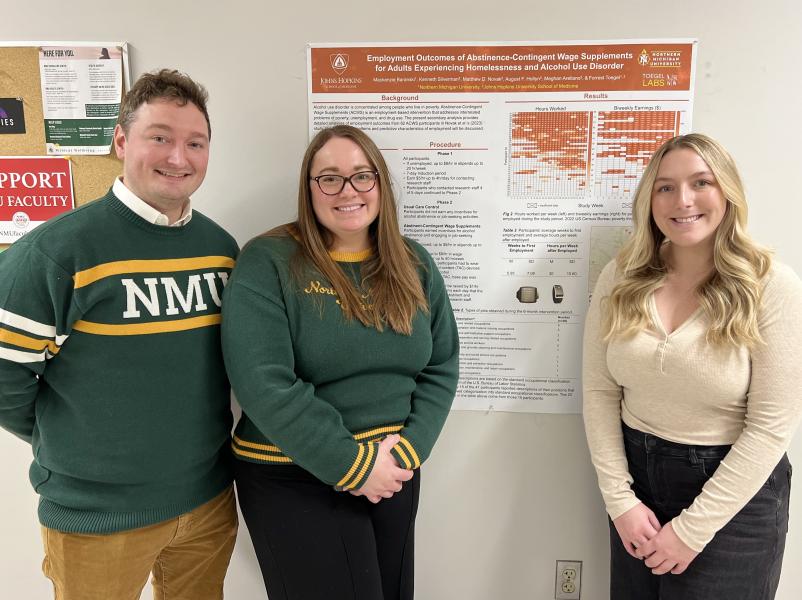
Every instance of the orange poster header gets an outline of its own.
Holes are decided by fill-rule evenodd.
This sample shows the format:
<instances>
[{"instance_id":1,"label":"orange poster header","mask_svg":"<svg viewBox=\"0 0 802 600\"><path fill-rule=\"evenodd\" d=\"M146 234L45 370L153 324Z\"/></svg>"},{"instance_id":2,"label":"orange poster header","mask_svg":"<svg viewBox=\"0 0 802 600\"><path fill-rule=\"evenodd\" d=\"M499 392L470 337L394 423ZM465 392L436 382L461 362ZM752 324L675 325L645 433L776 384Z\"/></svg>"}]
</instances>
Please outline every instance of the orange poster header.
<instances>
[{"instance_id":1,"label":"orange poster header","mask_svg":"<svg viewBox=\"0 0 802 600\"><path fill-rule=\"evenodd\" d=\"M589 44L571 45L493 46L311 47L312 93L467 93L641 91L686 91L690 88L693 43L637 44Z\"/></svg>"}]
</instances>

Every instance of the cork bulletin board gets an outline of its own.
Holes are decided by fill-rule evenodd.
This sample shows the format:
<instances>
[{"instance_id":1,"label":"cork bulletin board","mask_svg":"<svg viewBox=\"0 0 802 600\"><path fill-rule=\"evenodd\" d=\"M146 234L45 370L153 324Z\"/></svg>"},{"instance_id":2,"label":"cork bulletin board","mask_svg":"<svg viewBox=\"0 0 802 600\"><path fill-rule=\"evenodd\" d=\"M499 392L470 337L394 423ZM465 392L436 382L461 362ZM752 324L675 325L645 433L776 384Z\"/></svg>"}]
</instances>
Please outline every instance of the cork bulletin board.
<instances>
[{"instance_id":1,"label":"cork bulletin board","mask_svg":"<svg viewBox=\"0 0 802 600\"><path fill-rule=\"evenodd\" d=\"M46 156L45 133L39 60L39 47L46 45L78 46L82 45L113 46L123 46L123 91L131 87L126 46L120 43L94 42L90 44L83 42L0 42L0 98L16 98L22 101L26 133L0 135L0 156ZM112 150L110 154L102 155L68 156L72 164L73 186L76 207L102 196L110 187L114 179L122 173L122 164ZM8 246L0 244L0 250Z\"/></svg>"}]
</instances>

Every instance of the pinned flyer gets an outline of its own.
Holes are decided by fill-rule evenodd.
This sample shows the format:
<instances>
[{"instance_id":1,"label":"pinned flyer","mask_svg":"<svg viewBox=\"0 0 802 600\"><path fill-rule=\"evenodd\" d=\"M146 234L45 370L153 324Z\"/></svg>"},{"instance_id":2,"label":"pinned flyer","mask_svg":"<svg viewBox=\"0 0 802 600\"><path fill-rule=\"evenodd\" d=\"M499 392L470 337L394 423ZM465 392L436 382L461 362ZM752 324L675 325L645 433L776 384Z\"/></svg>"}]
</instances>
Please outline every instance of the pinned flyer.
<instances>
[{"instance_id":1,"label":"pinned flyer","mask_svg":"<svg viewBox=\"0 0 802 600\"><path fill-rule=\"evenodd\" d=\"M0 243L5 244L12 243L49 219L74 208L74 198L71 169L71 161L61 157L0 157Z\"/></svg>"},{"instance_id":2,"label":"pinned flyer","mask_svg":"<svg viewBox=\"0 0 802 600\"><path fill-rule=\"evenodd\" d=\"M40 48L39 57L46 147L47 155L93 155L110 153L114 129L119 112L123 87L123 46L44 46Z\"/></svg>"}]
</instances>

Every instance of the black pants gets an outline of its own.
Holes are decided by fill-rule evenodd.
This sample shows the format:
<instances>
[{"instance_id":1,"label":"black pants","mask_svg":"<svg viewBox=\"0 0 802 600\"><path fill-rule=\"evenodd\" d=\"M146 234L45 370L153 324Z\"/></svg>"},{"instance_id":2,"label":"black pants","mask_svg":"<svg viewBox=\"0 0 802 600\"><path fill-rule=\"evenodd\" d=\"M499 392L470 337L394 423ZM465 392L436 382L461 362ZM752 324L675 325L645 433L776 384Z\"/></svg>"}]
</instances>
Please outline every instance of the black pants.
<instances>
[{"instance_id":1,"label":"black pants","mask_svg":"<svg viewBox=\"0 0 802 600\"><path fill-rule=\"evenodd\" d=\"M413 479L404 483L402 491L375 504L345 492L338 492L296 465L262 465L236 460L235 471L239 504L253 543L270 600L412 600L414 591L414 527L419 497L420 474L416 469Z\"/></svg>"},{"instance_id":2,"label":"black pants","mask_svg":"<svg viewBox=\"0 0 802 600\"><path fill-rule=\"evenodd\" d=\"M774 598L779 580L787 529L791 474L791 466L785 454L760 490L730 522L717 532L714 538L694 560L683 574L655 576L644 564L627 553L614 526L610 522L611 564L611 600L770 600ZM661 524L667 523L691 504L729 450L730 446L694 446L675 443L630 428L622 423L625 447L630 473L634 477L633 491L656 515Z\"/></svg>"}]
</instances>

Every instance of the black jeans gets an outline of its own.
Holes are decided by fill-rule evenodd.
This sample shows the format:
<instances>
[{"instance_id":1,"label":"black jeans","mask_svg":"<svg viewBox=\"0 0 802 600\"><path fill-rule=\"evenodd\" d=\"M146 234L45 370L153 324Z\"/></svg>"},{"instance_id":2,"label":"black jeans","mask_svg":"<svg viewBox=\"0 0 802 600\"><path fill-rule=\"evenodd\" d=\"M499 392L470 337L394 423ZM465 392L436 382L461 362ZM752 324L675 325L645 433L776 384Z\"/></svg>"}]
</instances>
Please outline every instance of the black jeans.
<instances>
[{"instance_id":1,"label":"black jeans","mask_svg":"<svg viewBox=\"0 0 802 600\"><path fill-rule=\"evenodd\" d=\"M270 600L412 600L414 591L414 528L419 499L420 471L415 469L413 479L404 483L401 491L374 505L364 497L336 491L296 465L264 465L235 460L235 474L239 504L253 543Z\"/></svg>"},{"instance_id":2,"label":"black jeans","mask_svg":"<svg viewBox=\"0 0 802 600\"><path fill-rule=\"evenodd\" d=\"M769 600L774 598L779 580L788 522L788 512L791 477L791 466L785 454L762 488L730 522L717 532L713 539L681 575L653 575L643 562L628 555L615 528L610 521L611 565L611 600ZM634 479L633 490L638 498L655 513L661 524L667 523L691 504L729 450L730 446L694 446L675 443L633 429L621 423L630 473Z\"/></svg>"}]
</instances>

